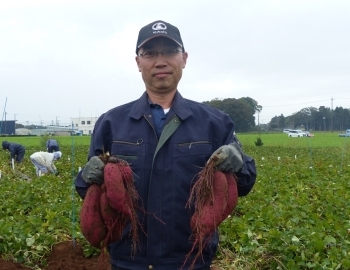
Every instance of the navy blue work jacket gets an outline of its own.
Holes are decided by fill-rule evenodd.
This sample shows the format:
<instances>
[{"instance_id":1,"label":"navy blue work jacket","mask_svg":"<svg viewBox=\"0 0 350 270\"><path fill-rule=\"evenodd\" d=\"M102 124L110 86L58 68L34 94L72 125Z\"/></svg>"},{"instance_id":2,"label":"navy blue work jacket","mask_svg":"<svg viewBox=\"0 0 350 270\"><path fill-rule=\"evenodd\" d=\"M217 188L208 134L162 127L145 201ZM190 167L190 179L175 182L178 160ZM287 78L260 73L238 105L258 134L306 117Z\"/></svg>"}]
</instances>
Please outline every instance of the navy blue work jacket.
<instances>
[{"instance_id":1,"label":"navy blue work jacket","mask_svg":"<svg viewBox=\"0 0 350 270\"><path fill-rule=\"evenodd\" d=\"M15 155L23 154L25 153L25 149L23 145L16 143L8 142L3 140L2 145L4 149L8 149L10 153L10 158L13 159L17 156Z\"/></svg>"},{"instance_id":2,"label":"navy blue work jacket","mask_svg":"<svg viewBox=\"0 0 350 270\"><path fill-rule=\"evenodd\" d=\"M139 219L145 233L139 230L139 247L135 256L131 258L131 240L128 236L129 228L125 229L124 234L121 240L110 245L109 250L112 264L123 268L139 270L145 269L164 270L171 270L180 269L185 260L186 254L190 251L192 243L190 239L191 232L190 221L193 209L189 210L185 206L189 198L191 185L196 180L196 176L205 165L211 154L221 146L231 143L236 140L234 133L234 123L226 114L216 109L200 103L185 99L177 92L174 98L171 109L167 114L166 123L161 136L158 140L146 91L138 100L112 109L101 116L96 123L93 133L89 153L89 158L107 151L111 154L125 160L129 163L134 174L135 185L140 197L140 203L147 214L139 213ZM245 165L237 175L238 179L239 197L248 194L255 182L256 172L254 160L250 156L245 156ZM196 262L195 269L210 265L218 244L218 234L215 233L203 254L203 257ZM75 183L78 192L83 198L88 187L79 173ZM173 134L168 138L162 135L166 134Z\"/></svg>"}]
</instances>

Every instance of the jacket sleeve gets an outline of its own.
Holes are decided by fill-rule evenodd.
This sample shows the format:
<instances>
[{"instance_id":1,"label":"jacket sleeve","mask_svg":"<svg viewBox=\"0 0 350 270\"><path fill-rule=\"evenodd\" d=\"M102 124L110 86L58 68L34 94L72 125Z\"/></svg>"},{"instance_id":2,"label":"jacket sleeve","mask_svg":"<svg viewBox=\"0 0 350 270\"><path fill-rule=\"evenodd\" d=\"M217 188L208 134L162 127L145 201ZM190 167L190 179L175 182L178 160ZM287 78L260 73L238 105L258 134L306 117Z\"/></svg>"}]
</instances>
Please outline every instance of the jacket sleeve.
<instances>
[{"instance_id":1,"label":"jacket sleeve","mask_svg":"<svg viewBox=\"0 0 350 270\"><path fill-rule=\"evenodd\" d=\"M237 178L238 197L239 196L245 196L250 192L254 185L255 184L257 175L255 161L253 158L245 154L242 148L242 145L238 139L234 131L233 133L233 140L239 145L242 150L243 160L243 167L236 173L235 174Z\"/></svg>"},{"instance_id":2,"label":"jacket sleeve","mask_svg":"<svg viewBox=\"0 0 350 270\"><path fill-rule=\"evenodd\" d=\"M255 162L253 158L249 156L244 154L244 162L243 166L241 170L235 174L238 180L237 179L238 197L245 196L250 192L254 185L256 181L257 174L256 169Z\"/></svg>"},{"instance_id":3,"label":"jacket sleeve","mask_svg":"<svg viewBox=\"0 0 350 270\"><path fill-rule=\"evenodd\" d=\"M53 173L57 171L57 169L53 162L52 161L50 168L47 169L49 169L51 173Z\"/></svg>"},{"instance_id":4,"label":"jacket sleeve","mask_svg":"<svg viewBox=\"0 0 350 270\"><path fill-rule=\"evenodd\" d=\"M10 153L10 159L14 159L15 157L15 147L14 146L10 144L8 149Z\"/></svg>"},{"instance_id":5,"label":"jacket sleeve","mask_svg":"<svg viewBox=\"0 0 350 270\"><path fill-rule=\"evenodd\" d=\"M256 169L255 160L251 157L245 154L241 143L237 137L233 129L230 133L228 133L226 140L226 144L231 144L229 143L235 142L241 149L243 164L242 168L236 173L235 174L237 181L238 196L240 197L245 196L251 191L256 181L257 173Z\"/></svg>"},{"instance_id":6,"label":"jacket sleeve","mask_svg":"<svg viewBox=\"0 0 350 270\"><path fill-rule=\"evenodd\" d=\"M84 199L87 191L88 189L91 185L85 182L81 176L82 170L81 170L76 177L75 182L75 188L80 197Z\"/></svg>"}]
</instances>

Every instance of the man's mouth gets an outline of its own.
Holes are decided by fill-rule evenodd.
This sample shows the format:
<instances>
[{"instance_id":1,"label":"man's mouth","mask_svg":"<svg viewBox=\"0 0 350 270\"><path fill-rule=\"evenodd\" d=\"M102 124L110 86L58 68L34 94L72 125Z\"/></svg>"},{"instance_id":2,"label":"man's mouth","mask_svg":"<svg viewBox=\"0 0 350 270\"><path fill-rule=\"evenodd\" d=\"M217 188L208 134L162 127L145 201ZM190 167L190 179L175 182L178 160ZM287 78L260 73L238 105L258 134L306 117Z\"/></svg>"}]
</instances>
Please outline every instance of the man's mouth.
<instances>
[{"instance_id":1,"label":"man's mouth","mask_svg":"<svg viewBox=\"0 0 350 270\"><path fill-rule=\"evenodd\" d=\"M166 72L157 72L159 73L155 73L154 76L154 77L161 78L165 77L171 74L172 73Z\"/></svg>"}]
</instances>

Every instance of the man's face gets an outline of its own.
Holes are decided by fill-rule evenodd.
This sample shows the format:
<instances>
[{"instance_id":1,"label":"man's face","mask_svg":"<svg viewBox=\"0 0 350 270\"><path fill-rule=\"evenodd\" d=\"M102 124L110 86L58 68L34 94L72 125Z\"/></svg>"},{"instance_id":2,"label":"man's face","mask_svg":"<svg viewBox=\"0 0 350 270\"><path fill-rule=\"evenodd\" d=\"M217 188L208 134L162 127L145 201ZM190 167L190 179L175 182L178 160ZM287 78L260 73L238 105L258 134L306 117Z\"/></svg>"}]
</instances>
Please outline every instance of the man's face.
<instances>
[{"instance_id":1,"label":"man's face","mask_svg":"<svg viewBox=\"0 0 350 270\"><path fill-rule=\"evenodd\" d=\"M139 70L142 74L143 80L146 86L146 90L158 94L164 94L169 93L177 89L177 86L182 76L182 69L185 68L188 55L186 52L182 52L181 47L170 39L159 37L151 40L139 49L138 56L136 56L136 60ZM153 55L152 57L142 56L144 53ZM154 52L165 52L164 54L160 53L154 55ZM167 52L174 52L172 53L165 53Z\"/></svg>"}]
</instances>

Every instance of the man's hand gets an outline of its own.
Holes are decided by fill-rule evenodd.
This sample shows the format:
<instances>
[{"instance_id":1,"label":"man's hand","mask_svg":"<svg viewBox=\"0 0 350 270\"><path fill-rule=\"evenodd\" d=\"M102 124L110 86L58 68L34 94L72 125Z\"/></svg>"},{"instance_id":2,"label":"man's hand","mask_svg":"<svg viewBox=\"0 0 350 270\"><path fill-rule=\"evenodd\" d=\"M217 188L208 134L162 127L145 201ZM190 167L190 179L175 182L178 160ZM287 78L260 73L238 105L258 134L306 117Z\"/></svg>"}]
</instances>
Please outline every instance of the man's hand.
<instances>
[{"instance_id":1,"label":"man's hand","mask_svg":"<svg viewBox=\"0 0 350 270\"><path fill-rule=\"evenodd\" d=\"M90 159L86 164L83 170L81 175L84 181L90 184L96 184L100 185L103 183L104 179L104 168L105 164L104 163L99 157L95 156L94 156L90 158Z\"/></svg>"},{"instance_id":2,"label":"man's hand","mask_svg":"<svg viewBox=\"0 0 350 270\"><path fill-rule=\"evenodd\" d=\"M215 164L218 170L221 171L234 173L239 171L243 166L243 154L242 150L238 144L234 142L228 145L224 145L219 148L213 153L208 161L215 160Z\"/></svg>"}]
</instances>

